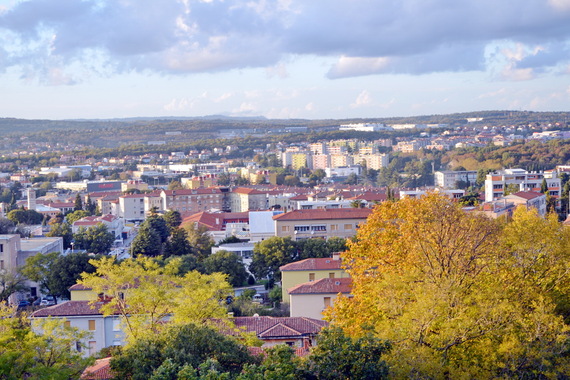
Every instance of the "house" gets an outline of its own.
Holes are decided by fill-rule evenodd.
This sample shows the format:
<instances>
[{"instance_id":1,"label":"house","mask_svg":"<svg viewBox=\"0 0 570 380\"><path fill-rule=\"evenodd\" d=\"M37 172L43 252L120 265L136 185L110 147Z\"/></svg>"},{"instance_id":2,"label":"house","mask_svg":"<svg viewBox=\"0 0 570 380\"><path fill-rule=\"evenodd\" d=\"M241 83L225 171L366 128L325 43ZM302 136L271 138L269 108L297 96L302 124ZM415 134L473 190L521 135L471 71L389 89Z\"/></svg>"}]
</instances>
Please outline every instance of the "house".
<instances>
[{"instance_id":1,"label":"house","mask_svg":"<svg viewBox=\"0 0 570 380\"><path fill-rule=\"evenodd\" d=\"M86 300L74 301L76 300L70 300L57 305L51 306L37 310L30 315L33 322L45 318L57 318L63 320L67 326L73 327L91 333L82 343L82 345L77 345L78 350L82 352L86 356L93 355L105 347L122 345L124 341L124 334L121 327L119 315L103 316L100 309L104 301L93 304ZM84 352L82 346L85 348Z\"/></svg>"},{"instance_id":2,"label":"house","mask_svg":"<svg viewBox=\"0 0 570 380\"><path fill-rule=\"evenodd\" d=\"M515 206L524 206L528 209L533 208L537 209L538 213L542 216L546 215L546 195L541 193L528 191L521 191L516 193L508 195L503 198L510 202L514 203Z\"/></svg>"},{"instance_id":3,"label":"house","mask_svg":"<svg viewBox=\"0 0 570 380\"><path fill-rule=\"evenodd\" d=\"M269 207L268 194L265 192L251 188L239 187L229 193L229 204L232 212L243 212L259 210L267 210Z\"/></svg>"},{"instance_id":4,"label":"house","mask_svg":"<svg viewBox=\"0 0 570 380\"><path fill-rule=\"evenodd\" d=\"M230 236L235 236L244 239L249 238L249 214L246 212L233 212L229 213L225 212L218 212L214 213L204 212L199 212L183 219L182 226L187 226L190 224L204 226L208 229L210 234L216 243Z\"/></svg>"},{"instance_id":5,"label":"house","mask_svg":"<svg viewBox=\"0 0 570 380\"><path fill-rule=\"evenodd\" d=\"M350 277L342 267L342 263L339 255L333 255L333 258L311 258L287 264L280 267L282 278L282 299L285 303L289 302L289 295L288 290L300 284L319 280L325 278L337 279Z\"/></svg>"},{"instance_id":6,"label":"house","mask_svg":"<svg viewBox=\"0 0 570 380\"><path fill-rule=\"evenodd\" d=\"M560 196L561 192L561 180L556 171L532 172L528 172L523 169L504 169L506 170L488 174L485 181L485 200L488 202L503 197L509 187L514 187L518 190L529 192L540 192L544 180L551 196L556 198Z\"/></svg>"},{"instance_id":7,"label":"house","mask_svg":"<svg viewBox=\"0 0 570 380\"><path fill-rule=\"evenodd\" d=\"M237 317L232 319L238 329L248 333L254 333L263 343L262 348L271 347L280 344L286 344L294 348L307 348L316 345L316 338L322 328L327 326L329 323L318 319L303 317L275 317L254 315L253 317Z\"/></svg>"},{"instance_id":8,"label":"house","mask_svg":"<svg viewBox=\"0 0 570 380\"><path fill-rule=\"evenodd\" d=\"M289 296L290 312L291 317L305 317L317 319L322 319L324 310L333 305L335 299L341 294L345 296L349 296L352 288L352 278L322 278L315 281L303 283L288 289Z\"/></svg>"},{"instance_id":9,"label":"house","mask_svg":"<svg viewBox=\"0 0 570 380\"><path fill-rule=\"evenodd\" d=\"M81 227L86 229L100 224L106 225L108 232L112 233L116 237L114 238L121 237L124 228L124 224L123 219L114 215L109 214L101 216L88 216L74 222L72 226L72 232L77 233Z\"/></svg>"},{"instance_id":10,"label":"house","mask_svg":"<svg viewBox=\"0 0 570 380\"><path fill-rule=\"evenodd\" d=\"M310 238L325 238L336 237L347 238L355 235L359 224L364 223L373 210L366 208L341 208L337 209L317 209L295 210L274 216L273 219L275 223L275 236L284 237L290 237L294 240L300 240Z\"/></svg>"},{"instance_id":11,"label":"house","mask_svg":"<svg viewBox=\"0 0 570 380\"><path fill-rule=\"evenodd\" d=\"M115 375L111 369L110 364L111 357L105 357L107 358L97 359L94 364L86 368L81 375L80 380L110 380L115 378Z\"/></svg>"}]
</instances>

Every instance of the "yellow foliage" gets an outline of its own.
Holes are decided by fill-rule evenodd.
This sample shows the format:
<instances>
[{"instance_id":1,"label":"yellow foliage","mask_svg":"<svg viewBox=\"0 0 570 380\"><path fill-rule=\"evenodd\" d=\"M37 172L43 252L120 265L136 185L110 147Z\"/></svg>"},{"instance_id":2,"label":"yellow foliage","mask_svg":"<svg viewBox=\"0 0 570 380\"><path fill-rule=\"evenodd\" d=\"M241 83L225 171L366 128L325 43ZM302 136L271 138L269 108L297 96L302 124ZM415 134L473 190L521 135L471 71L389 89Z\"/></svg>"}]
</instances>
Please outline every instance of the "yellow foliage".
<instances>
[{"instance_id":1,"label":"yellow foliage","mask_svg":"<svg viewBox=\"0 0 570 380\"><path fill-rule=\"evenodd\" d=\"M569 331L561 316L555 312L555 299L549 289L560 289L568 280L568 258L561 252L567 252L568 234L553 218L541 219L531 213L517 210L513 222L505 225L478 215L467 213L443 195L429 194L421 199L403 199L397 202L386 202L377 207L343 256L347 271L353 279L352 297L339 298L327 317L350 334L359 335L371 327L378 337L392 342L393 349L387 357L393 376L397 378L419 378L446 379L509 377L516 372L546 375L559 372L568 364L561 354L567 352L569 345ZM550 238L558 241L549 244ZM539 242L539 249L532 247Z\"/></svg>"},{"instance_id":2,"label":"yellow foliage","mask_svg":"<svg viewBox=\"0 0 570 380\"><path fill-rule=\"evenodd\" d=\"M214 318L222 320L228 316L222 302L231 289L223 274L204 275L194 271L182 276L177 275L181 261L177 259L171 260L163 267L151 258L141 256L136 259L125 260L117 264L113 258L108 257L90 262L98 269L92 274L84 274L80 283L92 289L95 293L106 296L100 310L106 315L119 315L129 343L148 335L156 335L164 331L166 325L193 323L203 324ZM93 299L94 304L102 301L99 299Z\"/></svg>"}]
</instances>

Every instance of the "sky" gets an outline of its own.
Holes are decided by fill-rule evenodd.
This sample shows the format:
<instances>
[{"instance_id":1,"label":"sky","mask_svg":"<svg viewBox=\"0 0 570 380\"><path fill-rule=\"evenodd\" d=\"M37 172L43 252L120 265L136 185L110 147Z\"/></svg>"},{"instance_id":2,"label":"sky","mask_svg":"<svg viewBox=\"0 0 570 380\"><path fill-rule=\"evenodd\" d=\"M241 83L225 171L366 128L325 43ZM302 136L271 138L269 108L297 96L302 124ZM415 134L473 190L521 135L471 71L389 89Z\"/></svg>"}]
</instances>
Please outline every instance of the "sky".
<instances>
[{"instance_id":1,"label":"sky","mask_svg":"<svg viewBox=\"0 0 570 380\"><path fill-rule=\"evenodd\" d=\"M26 0L0 0L0 117L48 119L226 115L231 116L263 116L274 119L319 119L376 118L493 110L570 111L570 0Z\"/></svg>"}]
</instances>

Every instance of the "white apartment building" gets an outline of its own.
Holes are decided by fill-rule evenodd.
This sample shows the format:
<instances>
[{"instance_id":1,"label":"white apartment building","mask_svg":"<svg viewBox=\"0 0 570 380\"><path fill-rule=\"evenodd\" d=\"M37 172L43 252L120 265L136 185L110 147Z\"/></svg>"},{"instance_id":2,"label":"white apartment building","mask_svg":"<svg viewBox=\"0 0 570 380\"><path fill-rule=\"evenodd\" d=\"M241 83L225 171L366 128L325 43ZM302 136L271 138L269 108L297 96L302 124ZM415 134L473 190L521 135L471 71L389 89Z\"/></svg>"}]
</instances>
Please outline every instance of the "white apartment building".
<instances>
[{"instance_id":1,"label":"white apartment building","mask_svg":"<svg viewBox=\"0 0 570 380\"><path fill-rule=\"evenodd\" d=\"M457 187L456 184L460 181L468 182L471 184L475 184L477 177L477 171L435 171L435 186L446 189L452 189Z\"/></svg>"},{"instance_id":2,"label":"white apartment building","mask_svg":"<svg viewBox=\"0 0 570 380\"><path fill-rule=\"evenodd\" d=\"M548 190L551 196L555 197L559 197L561 192L561 181L556 171L534 172L528 172L523 169L518 168L516 169L507 169L493 173L488 174L485 181L485 201L489 202L504 196L506 188L510 185L518 186L518 190L528 192L540 192L543 180L544 178L547 184Z\"/></svg>"},{"instance_id":3,"label":"white apartment building","mask_svg":"<svg viewBox=\"0 0 570 380\"><path fill-rule=\"evenodd\" d=\"M364 161L368 169L380 170L382 168L388 166L389 162L389 154L368 154L364 155L360 155L355 157L355 161L359 163Z\"/></svg>"}]
</instances>

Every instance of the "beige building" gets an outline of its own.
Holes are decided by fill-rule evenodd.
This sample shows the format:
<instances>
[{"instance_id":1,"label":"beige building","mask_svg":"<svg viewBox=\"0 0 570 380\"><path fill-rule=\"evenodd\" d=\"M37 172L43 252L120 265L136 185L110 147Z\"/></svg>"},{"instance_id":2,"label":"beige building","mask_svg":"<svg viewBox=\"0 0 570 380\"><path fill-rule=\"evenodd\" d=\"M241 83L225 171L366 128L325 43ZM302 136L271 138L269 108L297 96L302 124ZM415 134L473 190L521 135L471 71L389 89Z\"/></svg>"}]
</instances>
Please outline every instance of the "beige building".
<instances>
[{"instance_id":1,"label":"beige building","mask_svg":"<svg viewBox=\"0 0 570 380\"><path fill-rule=\"evenodd\" d=\"M351 291L352 278L324 278L319 280L301 284L289 289L290 305L290 313L291 317L305 317L317 319L323 319L323 312L328 308L332 306L339 295L349 296Z\"/></svg>"},{"instance_id":2,"label":"beige building","mask_svg":"<svg viewBox=\"0 0 570 380\"><path fill-rule=\"evenodd\" d=\"M294 240L300 240L310 238L325 238L336 237L347 238L355 235L358 225L365 222L373 210L366 208L341 208L337 209L317 209L295 210L282 214L273 217L275 224L275 236L284 237L290 237Z\"/></svg>"},{"instance_id":3,"label":"beige building","mask_svg":"<svg viewBox=\"0 0 570 380\"><path fill-rule=\"evenodd\" d=\"M178 211L181 213L193 214L199 212L224 209L224 194L220 188L199 188L196 189L163 190L160 195L162 202L162 210L169 210Z\"/></svg>"},{"instance_id":4,"label":"beige building","mask_svg":"<svg viewBox=\"0 0 570 380\"><path fill-rule=\"evenodd\" d=\"M231 212L241 212L261 210L267 210L269 207L268 193L249 188L239 187L234 189L229 195L229 201Z\"/></svg>"},{"instance_id":5,"label":"beige building","mask_svg":"<svg viewBox=\"0 0 570 380\"><path fill-rule=\"evenodd\" d=\"M319 280L326 278L345 278L349 277L342 267L340 257L337 255L332 258L311 258L291 263L280 267L282 278L282 299L285 303L289 302L289 294L288 290L298 285Z\"/></svg>"}]
</instances>

